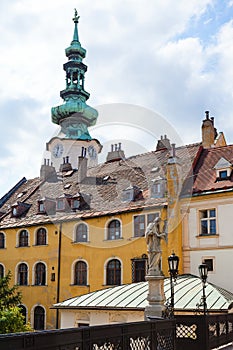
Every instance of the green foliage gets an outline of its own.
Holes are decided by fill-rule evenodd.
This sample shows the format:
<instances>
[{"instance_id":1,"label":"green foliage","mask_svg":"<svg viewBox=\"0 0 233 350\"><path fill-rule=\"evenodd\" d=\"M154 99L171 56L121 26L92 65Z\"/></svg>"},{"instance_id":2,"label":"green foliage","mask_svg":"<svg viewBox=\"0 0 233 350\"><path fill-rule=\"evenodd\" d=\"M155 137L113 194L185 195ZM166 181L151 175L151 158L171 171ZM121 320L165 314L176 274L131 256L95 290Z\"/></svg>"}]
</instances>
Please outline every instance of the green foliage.
<instances>
[{"instance_id":1,"label":"green foliage","mask_svg":"<svg viewBox=\"0 0 233 350\"><path fill-rule=\"evenodd\" d=\"M21 303L22 298L21 294L18 290L18 286L14 285L15 286L10 287L11 274L10 270L5 277L1 278L0 279L0 311L16 306Z\"/></svg>"},{"instance_id":2,"label":"green foliage","mask_svg":"<svg viewBox=\"0 0 233 350\"><path fill-rule=\"evenodd\" d=\"M0 312L0 333L3 334L9 333L22 332L31 331L30 325L26 324L25 325L24 317L20 311L20 307L14 306L16 307L9 307L8 309L2 310Z\"/></svg>"},{"instance_id":3,"label":"green foliage","mask_svg":"<svg viewBox=\"0 0 233 350\"><path fill-rule=\"evenodd\" d=\"M21 303L22 297L21 293L18 290L18 286L14 285L15 286L10 286L11 276L10 270L5 277L0 278L0 334L29 331L31 330L30 326L25 324L24 316L22 315L19 305Z\"/></svg>"}]
</instances>

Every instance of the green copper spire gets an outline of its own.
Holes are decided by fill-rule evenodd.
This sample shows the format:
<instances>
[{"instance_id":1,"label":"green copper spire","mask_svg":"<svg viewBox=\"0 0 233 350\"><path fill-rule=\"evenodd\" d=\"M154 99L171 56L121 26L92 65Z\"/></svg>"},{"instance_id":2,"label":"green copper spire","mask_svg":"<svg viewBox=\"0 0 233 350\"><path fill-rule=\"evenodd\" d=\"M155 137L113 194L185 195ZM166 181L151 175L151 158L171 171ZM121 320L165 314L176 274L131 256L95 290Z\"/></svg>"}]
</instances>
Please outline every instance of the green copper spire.
<instances>
[{"instance_id":1,"label":"green copper spire","mask_svg":"<svg viewBox=\"0 0 233 350\"><path fill-rule=\"evenodd\" d=\"M82 61L86 55L86 50L81 45L79 39L78 28L79 17L75 8L75 15L73 19L74 23L74 30L73 39L69 47L65 51L68 61L62 66L66 73L66 88L60 92L60 95L64 101L62 105L52 108L52 119L53 123L60 125L62 131L67 138L87 140L92 140L88 130L89 126L95 125L98 113L95 109L87 105L86 102L90 95L84 88L85 74L87 70L87 66Z\"/></svg>"},{"instance_id":2,"label":"green copper spire","mask_svg":"<svg viewBox=\"0 0 233 350\"><path fill-rule=\"evenodd\" d=\"M73 42L77 42L75 41L79 42L78 31L78 27L77 25L79 21L80 15L79 17L76 8L75 10L75 15L73 19L73 20L75 24L75 26L73 38Z\"/></svg>"}]
</instances>

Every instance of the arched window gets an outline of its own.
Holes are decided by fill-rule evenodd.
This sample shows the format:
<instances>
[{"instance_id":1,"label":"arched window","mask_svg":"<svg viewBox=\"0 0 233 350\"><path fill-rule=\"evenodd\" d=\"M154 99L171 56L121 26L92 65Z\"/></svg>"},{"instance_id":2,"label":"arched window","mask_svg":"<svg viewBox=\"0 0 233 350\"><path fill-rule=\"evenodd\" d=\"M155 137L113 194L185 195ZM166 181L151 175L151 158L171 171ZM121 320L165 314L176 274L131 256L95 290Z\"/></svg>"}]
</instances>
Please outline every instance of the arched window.
<instances>
[{"instance_id":1,"label":"arched window","mask_svg":"<svg viewBox=\"0 0 233 350\"><path fill-rule=\"evenodd\" d=\"M45 313L44 308L40 306L36 306L34 310L34 329L37 330L41 330L45 329Z\"/></svg>"},{"instance_id":2,"label":"arched window","mask_svg":"<svg viewBox=\"0 0 233 350\"><path fill-rule=\"evenodd\" d=\"M82 223L78 225L76 229L76 234L75 241L78 242L87 242L87 225L83 223Z\"/></svg>"},{"instance_id":3,"label":"arched window","mask_svg":"<svg viewBox=\"0 0 233 350\"><path fill-rule=\"evenodd\" d=\"M46 283L46 268L44 263L37 263L35 267L35 285L45 285Z\"/></svg>"},{"instance_id":4,"label":"arched window","mask_svg":"<svg viewBox=\"0 0 233 350\"><path fill-rule=\"evenodd\" d=\"M20 285L27 285L28 283L28 268L26 264L25 263L21 263L18 267L17 283Z\"/></svg>"},{"instance_id":5,"label":"arched window","mask_svg":"<svg viewBox=\"0 0 233 350\"><path fill-rule=\"evenodd\" d=\"M109 223L108 227L107 238L109 240L115 240L121 238L121 225L119 220L113 220Z\"/></svg>"},{"instance_id":6,"label":"arched window","mask_svg":"<svg viewBox=\"0 0 233 350\"><path fill-rule=\"evenodd\" d=\"M3 278L4 276L4 267L1 263L0 265L0 278Z\"/></svg>"},{"instance_id":7,"label":"arched window","mask_svg":"<svg viewBox=\"0 0 233 350\"><path fill-rule=\"evenodd\" d=\"M120 261L116 259L113 259L108 262L106 272L106 284L109 285L120 285L121 283L121 265Z\"/></svg>"},{"instance_id":8,"label":"arched window","mask_svg":"<svg viewBox=\"0 0 233 350\"><path fill-rule=\"evenodd\" d=\"M5 247L5 234L2 232L0 232L0 249L6 248Z\"/></svg>"},{"instance_id":9,"label":"arched window","mask_svg":"<svg viewBox=\"0 0 233 350\"><path fill-rule=\"evenodd\" d=\"M87 264L83 261L78 261L77 263L76 261L74 272L74 284L77 285L87 285Z\"/></svg>"},{"instance_id":10,"label":"arched window","mask_svg":"<svg viewBox=\"0 0 233 350\"><path fill-rule=\"evenodd\" d=\"M19 247L23 247L28 246L28 237L29 239L28 232L26 230L22 230L21 232L20 230L19 237Z\"/></svg>"},{"instance_id":11,"label":"arched window","mask_svg":"<svg viewBox=\"0 0 233 350\"><path fill-rule=\"evenodd\" d=\"M23 305L19 305L19 308L21 313L24 317L24 324L28 323L27 322L27 311L25 306Z\"/></svg>"},{"instance_id":12,"label":"arched window","mask_svg":"<svg viewBox=\"0 0 233 350\"><path fill-rule=\"evenodd\" d=\"M36 245L46 245L46 236L47 236L45 228L39 228L36 233Z\"/></svg>"}]
</instances>

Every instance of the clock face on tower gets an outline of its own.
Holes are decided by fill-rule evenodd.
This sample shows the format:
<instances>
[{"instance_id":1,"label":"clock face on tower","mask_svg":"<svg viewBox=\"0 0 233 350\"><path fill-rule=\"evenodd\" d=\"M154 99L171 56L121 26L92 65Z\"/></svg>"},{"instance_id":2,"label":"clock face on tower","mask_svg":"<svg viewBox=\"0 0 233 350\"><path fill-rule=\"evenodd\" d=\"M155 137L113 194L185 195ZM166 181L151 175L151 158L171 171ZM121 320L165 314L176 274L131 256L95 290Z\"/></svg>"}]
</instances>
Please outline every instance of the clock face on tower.
<instances>
[{"instance_id":1,"label":"clock face on tower","mask_svg":"<svg viewBox=\"0 0 233 350\"><path fill-rule=\"evenodd\" d=\"M58 143L53 147L52 152L53 156L56 158L58 158L62 156L63 152L63 145L60 143Z\"/></svg>"}]
</instances>

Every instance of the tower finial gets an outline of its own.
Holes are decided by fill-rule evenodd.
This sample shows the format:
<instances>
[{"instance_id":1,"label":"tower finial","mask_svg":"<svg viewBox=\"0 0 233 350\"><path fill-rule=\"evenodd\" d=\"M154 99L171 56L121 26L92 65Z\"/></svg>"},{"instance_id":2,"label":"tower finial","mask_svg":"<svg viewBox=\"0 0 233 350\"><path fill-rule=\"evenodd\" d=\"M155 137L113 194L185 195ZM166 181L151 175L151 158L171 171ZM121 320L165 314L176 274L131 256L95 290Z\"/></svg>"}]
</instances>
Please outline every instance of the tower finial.
<instances>
[{"instance_id":1,"label":"tower finial","mask_svg":"<svg viewBox=\"0 0 233 350\"><path fill-rule=\"evenodd\" d=\"M75 24L74 32L73 37L73 41L71 42L79 42L78 30L78 26L76 25L78 25L80 16L78 16L78 13L76 7L74 10L74 16L73 20ZM71 44L72 46L72 43Z\"/></svg>"},{"instance_id":2,"label":"tower finial","mask_svg":"<svg viewBox=\"0 0 233 350\"><path fill-rule=\"evenodd\" d=\"M74 16L73 21L76 23L78 23L80 16L78 16L78 13L76 7L74 10Z\"/></svg>"}]
</instances>

